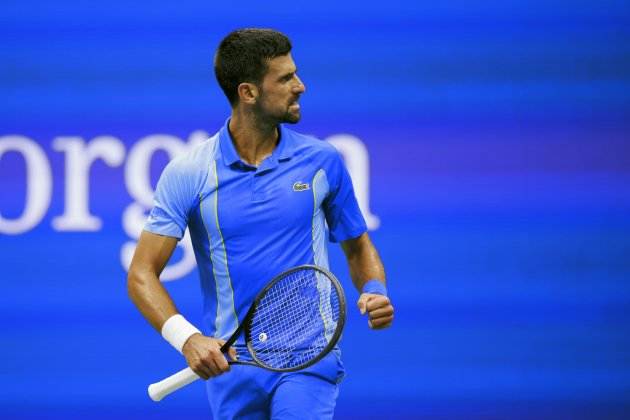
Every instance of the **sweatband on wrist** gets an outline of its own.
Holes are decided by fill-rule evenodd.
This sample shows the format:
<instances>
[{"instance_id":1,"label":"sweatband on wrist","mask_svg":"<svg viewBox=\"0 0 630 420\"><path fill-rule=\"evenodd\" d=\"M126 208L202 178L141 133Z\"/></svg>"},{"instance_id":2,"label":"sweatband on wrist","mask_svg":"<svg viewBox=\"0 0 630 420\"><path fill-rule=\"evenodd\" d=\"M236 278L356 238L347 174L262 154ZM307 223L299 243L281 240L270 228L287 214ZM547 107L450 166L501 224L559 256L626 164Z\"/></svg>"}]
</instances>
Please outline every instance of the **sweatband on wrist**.
<instances>
[{"instance_id":1,"label":"sweatband on wrist","mask_svg":"<svg viewBox=\"0 0 630 420\"><path fill-rule=\"evenodd\" d=\"M380 295L387 296L387 291L385 285L379 280L374 279L370 280L364 284L362 289L362 293L376 294Z\"/></svg>"},{"instance_id":2,"label":"sweatband on wrist","mask_svg":"<svg viewBox=\"0 0 630 420\"><path fill-rule=\"evenodd\" d=\"M166 340L181 353L185 342L194 334L201 333L197 328L190 323L180 314L177 314L170 317L163 325L161 331L162 337Z\"/></svg>"}]
</instances>

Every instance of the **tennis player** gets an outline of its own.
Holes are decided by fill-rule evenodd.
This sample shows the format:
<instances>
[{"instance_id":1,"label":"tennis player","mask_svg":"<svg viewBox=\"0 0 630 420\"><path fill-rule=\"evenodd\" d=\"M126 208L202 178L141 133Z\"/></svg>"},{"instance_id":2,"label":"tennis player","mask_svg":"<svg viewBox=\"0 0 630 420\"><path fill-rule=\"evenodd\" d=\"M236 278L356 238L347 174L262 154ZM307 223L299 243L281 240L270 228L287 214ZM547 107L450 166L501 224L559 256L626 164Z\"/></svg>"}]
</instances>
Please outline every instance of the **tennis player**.
<instances>
[{"instance_id":1,"label":"tennis player","mask_svg":"<svg viewBox=\"0 0 630 420\"><path fill-rule=\"evenodd\" d=\"M290 267L308 263L328 268L327 239L340 243L347 258L353 282L361 294L357 305L371 329L381 329L392 325L393 308L387 296L383 265L369 237L355 197L351 180L336 149L327 143L288 129L281 123L296 124L300 119L300 97L306 91L291 55L291 43L284 34L269 29L244 29L232 32L220 42L214 61L216 77L232 108L231 116L216 134L187 154L170 162L162 173L155 192L154 205L139 241L128 274L128 289L130 297L154 328L184 356L189 366L206 381L213 418L284 419L331 419L344 371L338 348L312 367L297 372L278 373L246 365L228 365L226 358L248 357L241 337L225 356L219 348L236 328L256 295L271 278ZM181 316L158 277L188 226L199 269L204 306L204 324L201 331Z\"/></svg>"}]
</instances>

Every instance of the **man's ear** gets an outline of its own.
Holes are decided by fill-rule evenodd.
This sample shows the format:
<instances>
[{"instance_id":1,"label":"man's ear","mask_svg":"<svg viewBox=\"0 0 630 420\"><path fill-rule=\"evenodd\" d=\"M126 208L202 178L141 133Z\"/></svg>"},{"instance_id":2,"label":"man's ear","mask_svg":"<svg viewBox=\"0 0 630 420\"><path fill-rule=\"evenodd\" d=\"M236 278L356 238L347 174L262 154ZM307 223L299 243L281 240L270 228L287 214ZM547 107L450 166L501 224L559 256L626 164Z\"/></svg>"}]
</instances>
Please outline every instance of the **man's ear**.
<instances>
[{"instance_id":1,"label":"man's ear","mask_svg":"<svg viewBox=\"0 0 630 420\"><path fill-rule=\"evenodd\" d=\"M249 104L255 104L257 99L259 95L259 91L258 87L254 84L245 82L238 85L237 89L239 97L239 102Z\"/></svg>"}]
</instances>

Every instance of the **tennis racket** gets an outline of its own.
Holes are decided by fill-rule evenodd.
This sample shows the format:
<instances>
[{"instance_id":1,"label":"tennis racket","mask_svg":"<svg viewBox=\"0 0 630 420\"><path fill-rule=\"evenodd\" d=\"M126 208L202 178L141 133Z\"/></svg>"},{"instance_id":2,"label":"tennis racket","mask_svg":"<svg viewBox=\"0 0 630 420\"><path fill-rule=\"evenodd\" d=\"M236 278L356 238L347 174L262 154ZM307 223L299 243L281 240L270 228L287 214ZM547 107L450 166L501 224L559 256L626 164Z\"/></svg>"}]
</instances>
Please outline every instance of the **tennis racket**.
<instances>
[{"instance_id":1,"label":"tennis racket","mask_svg":"<svg viewBox=\"0 0 630 420\"><path fill-rule=\"evenodd\" d=\"M243 320L232 335L220 349L225 354L240 335L244 334L246 346L252 360L235 361L227 360L231 364L245 364L257 366L276 372L288 372L300 370L313 365L333 349L340 337L345 323L346 309L345 299L342 287L334 275L327 270L313 265L302 265L286 271L273 278L256 297ZM186 368L159 382L149 385L148 390L150 398L155 401L159 401L171 393L199 379L192 369Z\"/></svg>"}]
</instances>

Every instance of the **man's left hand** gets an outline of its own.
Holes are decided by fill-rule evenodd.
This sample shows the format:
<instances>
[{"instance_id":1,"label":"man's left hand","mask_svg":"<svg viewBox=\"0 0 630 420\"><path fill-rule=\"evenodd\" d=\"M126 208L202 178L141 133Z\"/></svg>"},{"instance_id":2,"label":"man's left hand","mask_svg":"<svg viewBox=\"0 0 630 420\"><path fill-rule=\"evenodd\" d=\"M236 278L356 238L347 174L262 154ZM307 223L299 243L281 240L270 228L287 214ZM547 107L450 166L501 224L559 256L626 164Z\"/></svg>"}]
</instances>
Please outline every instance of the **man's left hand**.
<instances>
[{"instance_id":1,"label":"man's left hand","mask_svg":"<svg viewBox=\"0 0 630 420\"><path fill-rule=\"evenodd\" d=\"M393 319L394 309L388 297L377 294L365 293L361 294L357 303L359 309L362 315L368 313L368 324L371 329L383 329L391 326Z\"/></svg>"}]
</instances>

